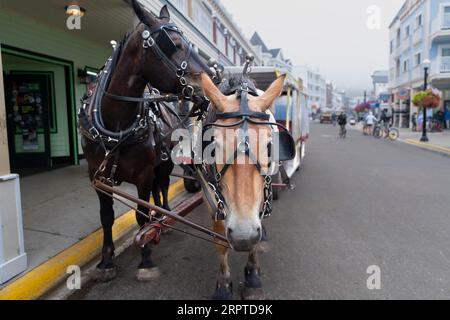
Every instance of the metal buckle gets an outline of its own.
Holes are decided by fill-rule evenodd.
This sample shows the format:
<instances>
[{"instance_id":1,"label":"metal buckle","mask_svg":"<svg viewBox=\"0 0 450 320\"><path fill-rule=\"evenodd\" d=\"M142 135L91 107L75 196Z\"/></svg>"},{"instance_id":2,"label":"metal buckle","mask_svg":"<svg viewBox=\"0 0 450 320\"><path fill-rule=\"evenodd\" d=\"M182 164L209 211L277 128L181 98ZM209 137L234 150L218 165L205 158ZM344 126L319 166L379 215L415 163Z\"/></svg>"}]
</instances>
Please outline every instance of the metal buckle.
<instances>
[{"instance_id":1,"label":"metal buckle","mask_svg":"<svg viewBox=\"0 0 450 320\"><path fill-rule=\"evenodd\" d=\"M178 69L176 72L176 76L179 78L183 77L185 73L185 70L182 69Z\"/></svg>"},{"instance_id":2,"label":"metal buckle","mask_svg":"<svg viewBox=\"0 0 450 320\"><path fill-rule=\"evenodd\" d=\"M191 86L190 85L186 85L183 89L182 92L184 97L189 99L193 99L191 98L193 97L195 93L195 89ZM189 89L189 93L188 91Z\"/></svg>"},{"instance_id":3,"label":"metal buckle","mask_svg":"<svg viewBox=\"0 0 450 320\"><path fill-rule=\"evenodd\" d=\"M98 138L100 135L100 134L96 128L94 127L93 127L88 130L94 140Z\"/></svg>"},{"instance_id":4,"label":"metal buckle","mask_svg":"<svg viewBox=\"0 0 450 320\"><path fill-rule=\"evenodd\" d=\"M188 63L185 61L184 60L181 64L181 68L182 70L186 70L187 68Z\"/></svg>"},{"instance_id":5,"label":"metal buckle","mask_svg":"<svg viewBox=\"0 0 450 320\"><path fill-rule=\"evenodd\" d=\"M187 80L183 77L185 76L181 76L179 80L181 85L183 86L187 86Z\"/></svg>"},{"instance_id":6,"label":"metal buckle","mask_svg":"<svg viewBox=\"0 0 450 320\"><path fill-rule=\"evenodd\" d=\"M169 156L166 152L162 152L161 155L161 159L164 163L165 162L169 160Z\"/></svg>"},{"instance_id":7,"label":"metal buckle","mask_svg":"<svg viewBox=\"0 0 450 320\"><path fill-rule=\"evenodd\" d=\"M149 39L144 40L143 45L143 46L145 49L153 47L155 44L155 40L151 37L147 38Z\"/></svg>"}]
</instances>

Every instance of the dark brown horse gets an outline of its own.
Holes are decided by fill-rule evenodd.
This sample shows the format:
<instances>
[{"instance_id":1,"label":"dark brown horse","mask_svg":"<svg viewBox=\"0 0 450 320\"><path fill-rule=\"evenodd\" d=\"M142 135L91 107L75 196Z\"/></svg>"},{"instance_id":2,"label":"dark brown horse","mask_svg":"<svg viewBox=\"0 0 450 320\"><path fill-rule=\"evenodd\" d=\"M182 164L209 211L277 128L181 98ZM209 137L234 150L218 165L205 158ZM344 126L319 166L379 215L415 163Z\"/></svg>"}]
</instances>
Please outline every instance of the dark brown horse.
<instances>
[{"instance_id":1,"label":"dark brown horse","mask_svg":"<svg viewBox=\"0 0 450 320\"><path fill-rule=\"evenodd\" d=\"M166 5L162 8L158 18L142 8L136 1L132 0L132 6L141 23L122 40L120 52L116 54L117 63L111 73L107 87L101 96L101 116L104 129L113 132L125 131L136 122L140 108L139 103L133 101L116 99L119 96L141 98L146 87L150 85L163 93L174 94L186 93L186 88L201 92L200 72L211 72L207 66L200 58L178 28L170 22L170 16ZM116 166L113 179L119 183L125 182L135 185L140 199L149 200L153 186L162 191L165 207L167 207L167 193L169 177L174 165L169 161L161 163L157 148L150 138L138 143L121 145L114 153L102 174L107 178L111 173L112 168ZM97 265L98 281L108 281L116 277L116 268L113 261L115 248L113 242L112 229L114 221L113 199L108 195L97 192L100 203L100 214L104 237L101 262ZM93 180L105 158L105 149L100 142L83 137L82 142L84 153L88 163L90 179ZM151 249L148 245L142 249L142 260L138 268L138 280L150 280L159 274L151 258ZM137 222L141 226L148 222L147 218L136 213ZM158 192L153 195L157 204L161 205ZM137 209L148 214L148 209L140 207ZM159 183L155 184L156 178Z\"/></svg>"}]
</instances>

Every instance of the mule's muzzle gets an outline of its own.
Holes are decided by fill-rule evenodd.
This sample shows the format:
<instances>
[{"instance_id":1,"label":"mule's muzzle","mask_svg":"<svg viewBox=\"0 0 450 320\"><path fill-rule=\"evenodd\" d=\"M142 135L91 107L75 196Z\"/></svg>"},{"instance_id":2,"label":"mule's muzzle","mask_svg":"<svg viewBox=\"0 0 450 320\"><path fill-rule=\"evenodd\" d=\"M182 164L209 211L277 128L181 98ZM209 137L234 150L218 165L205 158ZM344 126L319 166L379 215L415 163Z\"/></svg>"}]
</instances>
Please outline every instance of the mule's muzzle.
<instances>
[{"instance_id":1,"label":"mule's muzzle","mask_svg":"<svg viewBox=\"0 0 450 320\"><path fill-rule=\"evenodd\" d=\"M261 241L262 233L261 227L252 228L251 232L234 231L231 227L227 229L227 237L231 246L235 251L242 252L248 252L252 251L257 244Z\"/></svg>"}]
</instances>

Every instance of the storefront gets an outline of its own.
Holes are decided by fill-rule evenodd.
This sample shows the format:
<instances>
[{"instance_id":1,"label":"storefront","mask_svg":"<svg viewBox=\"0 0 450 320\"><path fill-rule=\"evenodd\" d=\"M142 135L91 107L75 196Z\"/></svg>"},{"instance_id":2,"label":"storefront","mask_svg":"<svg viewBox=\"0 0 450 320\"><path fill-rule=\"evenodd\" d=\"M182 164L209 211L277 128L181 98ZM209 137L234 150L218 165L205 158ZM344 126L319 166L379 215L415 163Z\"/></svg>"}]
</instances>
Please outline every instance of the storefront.
<instances>
[{"instance_id":1,"label":"storefront","mask_svg":"<svg viewBox=\"0 0 450 320\"><path fill-rule=\"evenodd\" d=\"M76 114L80 104L80 100L87 90L86 75L95 73L111 53L110 40L118 40L132 27L133 15L129 5L123 0L104 1L85 1L84 15L80 19L80 28L70 29L67 24L69 16L65 8L72 3L62 3L49 0L37 1L18 0L3 3L0 12L0 39L4 85L7 138L11 171L23 174L77 163L82 156L76 125Z\"/></svg>"}]
</instances>

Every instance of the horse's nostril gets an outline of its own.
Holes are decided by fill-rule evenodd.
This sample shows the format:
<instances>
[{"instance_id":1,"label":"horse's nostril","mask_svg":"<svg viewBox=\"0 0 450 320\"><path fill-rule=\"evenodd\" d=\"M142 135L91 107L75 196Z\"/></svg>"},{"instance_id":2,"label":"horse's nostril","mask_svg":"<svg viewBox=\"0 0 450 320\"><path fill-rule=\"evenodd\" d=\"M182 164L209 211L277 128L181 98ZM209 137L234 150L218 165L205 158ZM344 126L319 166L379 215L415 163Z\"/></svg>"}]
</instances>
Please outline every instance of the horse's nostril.
<instances>
[{"instance_id":1,"label":"horse's nostril","mask_svg":"<svg viewBox=\"0 0 450 320\"><path fill-rule=\"evenodd\" d=\"M231 235L233 231L233 229L229 228L227 230L228 235Z\"/></svg>"},{"instance_id":2,"label":"horse's nostril","mask_svg":"<svg viewBox=\"0 0 450 320\"><path fill-rule=\"evenodd\" d=\"M259 226L257 229L258 234L259 233L261 233L261 228Z\"/></svg>"}]
</instances>

